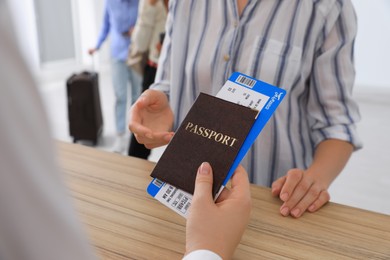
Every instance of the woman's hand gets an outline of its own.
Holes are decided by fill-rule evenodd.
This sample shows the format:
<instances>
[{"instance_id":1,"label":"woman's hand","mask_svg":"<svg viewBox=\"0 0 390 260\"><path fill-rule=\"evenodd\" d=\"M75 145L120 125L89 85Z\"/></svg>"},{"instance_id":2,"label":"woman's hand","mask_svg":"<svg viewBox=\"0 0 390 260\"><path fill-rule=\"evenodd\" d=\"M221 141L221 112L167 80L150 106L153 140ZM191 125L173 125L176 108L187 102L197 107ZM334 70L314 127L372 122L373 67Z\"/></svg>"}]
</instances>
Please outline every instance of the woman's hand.
<instances>
[{"instance_id":1,"label":"woman's hand","mask_svg":"<svg viewBox=\"0 0 390 260\"><path fill-rule=\"evenodd\" d=\"M173 113L169 105L168 98L163 92L149 89L144 92L133 105L130 110L129 126L129 130L133 132L138 142L145 145L147 148L151 149L168 144L174 134L171 130L173 125Z\"/></svg>"}]
</instances>

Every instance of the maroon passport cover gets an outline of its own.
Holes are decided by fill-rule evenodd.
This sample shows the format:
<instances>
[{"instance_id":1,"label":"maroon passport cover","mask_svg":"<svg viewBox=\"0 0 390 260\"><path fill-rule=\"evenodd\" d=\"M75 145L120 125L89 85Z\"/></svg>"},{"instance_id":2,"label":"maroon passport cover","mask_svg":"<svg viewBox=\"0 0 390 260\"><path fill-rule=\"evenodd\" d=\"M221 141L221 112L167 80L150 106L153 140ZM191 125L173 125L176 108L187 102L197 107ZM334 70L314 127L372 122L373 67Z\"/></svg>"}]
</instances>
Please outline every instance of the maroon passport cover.
<instances>
[{"instance_id":1,"label":"maroon passport cover","mask_svg":"<svg viewBox=\"0 0 390 260\"><path fill-rule=\"evenodd\" d=\"M206 161L209 162L213 170L214 181L213 186L213 196L217 193L223 182L234 160L253 124L257 116L258 111L236 104L202 93L201 92L159 160L151 174L152 177L157 178L193 195L197 170L201 163Z\"/></svg>"}]
</instances>

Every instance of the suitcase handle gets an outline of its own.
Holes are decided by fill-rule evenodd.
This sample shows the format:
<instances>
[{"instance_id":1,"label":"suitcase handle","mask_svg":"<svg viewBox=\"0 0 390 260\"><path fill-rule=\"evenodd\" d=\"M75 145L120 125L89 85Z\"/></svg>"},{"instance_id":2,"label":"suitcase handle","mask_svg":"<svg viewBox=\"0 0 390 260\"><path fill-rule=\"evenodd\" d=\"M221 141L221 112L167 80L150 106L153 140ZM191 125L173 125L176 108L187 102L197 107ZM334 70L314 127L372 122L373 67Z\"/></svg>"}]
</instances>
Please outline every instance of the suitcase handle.
<instances>
[{"instance_id":1,"label":"suitcase handle","mask_svg":"<svg viewBox=\"0 0 390 260\"><path fill-rule=\"evenodd\" d=\"M92 66L91 64L91 70L92 72L96 72L96 62L94 56L95 58L95 55L91 55L92 63L91 62Z\"/></svg>"}]
</instances>

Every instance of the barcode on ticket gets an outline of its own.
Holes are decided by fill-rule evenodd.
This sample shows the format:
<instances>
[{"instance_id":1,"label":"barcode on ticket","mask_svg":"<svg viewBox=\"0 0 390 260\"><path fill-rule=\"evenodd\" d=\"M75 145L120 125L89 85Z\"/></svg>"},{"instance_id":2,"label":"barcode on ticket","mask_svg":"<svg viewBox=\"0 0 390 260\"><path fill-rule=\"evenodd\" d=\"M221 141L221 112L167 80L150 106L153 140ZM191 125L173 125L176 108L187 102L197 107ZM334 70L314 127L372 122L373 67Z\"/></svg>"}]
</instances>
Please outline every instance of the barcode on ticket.
<instances>
[{"instance_id":1,"label":"barcode on ticket","mask_svg":"<svg viewBox=\"0 0 390 260\"><path fill-rule=\"evenodd\" d=\"M237 82L250 88L254 88L253 87L256 83L256 81L250 78L240 75L239 75L236 80L236 82Z\"/></svg>"},{"instance_id":2,"label":"barcode on ticket","mask_svg":"<svg viewBox=\"0 0 390 260\"><path fill-rule=\"evenodd\" d=\"M164 183L164 182L156 178L153 180L153 184L159 188L161 188Z\"/></svg>"},{"instance_id":3,"label":"barcode on ticket","mask_svg":"<svg viewBox=\"0 0 390 260\"><path fill-rule=\"evenodd\" d=\"M169 184L165 183L164 182L162 187L156 195L155 198L171 209L185 217L187 216L188 210L191 204L192 195L177 188Z\"/></svg>"}]
</instances>

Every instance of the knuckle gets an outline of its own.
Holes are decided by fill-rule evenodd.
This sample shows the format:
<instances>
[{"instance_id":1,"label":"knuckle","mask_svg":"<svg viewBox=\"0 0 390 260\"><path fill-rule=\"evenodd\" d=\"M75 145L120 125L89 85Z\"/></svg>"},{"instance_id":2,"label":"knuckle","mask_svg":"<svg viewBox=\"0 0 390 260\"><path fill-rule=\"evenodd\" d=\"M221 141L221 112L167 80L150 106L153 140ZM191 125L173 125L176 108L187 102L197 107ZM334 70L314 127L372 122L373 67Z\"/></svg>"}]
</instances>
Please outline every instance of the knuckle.
<instances>
[{"instance_id":1,"label":"knuckle","mask_svg":"<svg viewBox=\"0 0 390 260\"><path fill-rule=\"evenodd\" d=\"M300 170L296 169L293 169L287 172L287 174L288 178L294 181L298 181L300 180L302 176L302 172Z\"/></svg>"},{"instance_id":2,"label":"knuckle","mask_svg":"<svg viewBox=\"0 0 390 260\"><path fill-rule=\"evenodd\" d=\"M316 198L320 196L321 190L318 186L313 185L308 192L308 193L311 197L315 197Z\"/></svg>"},{"instance_id":3,"label":"knuckle","mask_svg":"<svg viewBox=\"0 0 390 260\"><path fill-rule=\"evenodd\" d=\"M196 183L199 184L203 184L203 183L212 185L213 180L211 180L213 179L208 177L210 176L207 176L197 175L196 179Z\"/></svg>"},{"instance_id":4,"label":"knuckle","mask_svg":"<svg viewBox=\"0 0 390 260\"><path fill-rule=\"evenodd\" d=\"M298 191L306 193L310 188L311 187L311 183L307 180L304 180L300 182L297 188Z\"/></svg>"}]
</instances>

